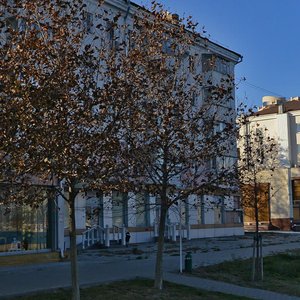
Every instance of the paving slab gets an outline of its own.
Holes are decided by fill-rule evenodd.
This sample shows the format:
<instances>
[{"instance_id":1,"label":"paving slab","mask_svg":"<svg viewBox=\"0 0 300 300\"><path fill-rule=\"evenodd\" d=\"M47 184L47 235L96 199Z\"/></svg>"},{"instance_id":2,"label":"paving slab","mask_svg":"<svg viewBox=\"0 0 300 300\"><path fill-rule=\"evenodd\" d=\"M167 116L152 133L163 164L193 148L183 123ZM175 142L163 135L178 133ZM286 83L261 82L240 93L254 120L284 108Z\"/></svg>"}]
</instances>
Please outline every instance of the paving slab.
<instances>
[{"instance_id":1,"label":"paving slab","mask_svg":"<svg viewBox=\"0 0 300 300\"><path fill-rule=\"evenodd\" d=\"M165 277L166 280L171 282L193 287L204 289L206 290L220 292L233 295L242 296L255 299L270 300L300 300L300 298L295 296L291 296L287 295L259 289L243 287L223 282L196 277L193 277L175 274L170 273L168 272Z\"/></svg>"}]
</instances>

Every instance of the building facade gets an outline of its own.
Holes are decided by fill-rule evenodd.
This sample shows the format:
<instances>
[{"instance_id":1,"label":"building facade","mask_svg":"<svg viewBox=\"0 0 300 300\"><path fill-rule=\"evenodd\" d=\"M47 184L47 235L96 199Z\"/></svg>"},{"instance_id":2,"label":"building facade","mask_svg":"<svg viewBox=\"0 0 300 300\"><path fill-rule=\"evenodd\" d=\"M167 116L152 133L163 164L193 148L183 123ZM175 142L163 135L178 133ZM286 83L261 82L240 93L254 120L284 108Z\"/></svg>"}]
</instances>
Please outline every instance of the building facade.
<instances>
[{"instance_id":1,"label":"building facade","mask_svg":"<svg viewBox=\"0 0 300 300\"><path fill-rule=\"evenodd\" d=\"M278 145L278 164L272 172L266 171L262 172L260 182L263 186L264 210L260 219L260 224L269 225L269 228L274 229L289 230L299 223L300 219L299 211L300 171L299 165L300 161L300 98L294 97L289 99L266 96L262 99L263 105L253 117L249 118L249 126L250 130L255 130L257 123L260 129L267 129L266 132ZM245 216L245 226L252 224L254 220Z\"/></svg>"},{"instance_id":2,"label":"building facade","mask_svg":"<svg viewBox=\"0 0 300 300\"><path fill-rule=\"evenodd\" d=\"M125 230L131 233L130 242L137 243L153 241L157 236L157 228L159 212L159 199L153 195L146 193L135 194L130 192L126 193L115 191L104 194L100 191L89 191L78 195L76 201L76 220L78 244L82 243L84 247L100 240L108 245L108 240L120 240L124 235ZM34 210L24 207L20 211L17 206L11 209L12 213L7 213L4 206L0 208L0 244L2 251L19 248L19 243L21 248L34 249L52 248L57 249L69 249L69 208L62 196L58 196L53 199L45 199L45 205ZM170 208L167 220L167 231L168 238L175 240L179 233L179 223L182 227L184 238L194 238L237 235L244 234L240 207L238 195L226 196L221 196L210 194L201 196L191 195L185 202ZM205 83L195 101L200 103L212 96L210 86L221 86L229 77L233 78L235 65L240 62L242 57L237 53L213 42L206 38L198 37L189 54L189 70L203 76ZM130 19L136 12L142 8L130 1L122 0L107 0L104 6L111 16L121 13L120 21L130 23ZM95 30L93 21L97 5L97 1L88 0L86 13L85 30L93 37ZM216 168L234 164L236 154L234 148L226 159L213 158L211 162L211 167ZM100 37L113 47L117 43L115 37L116 33L110 23L106 22L107 28L104 32L106 36ZM235 110L234 90L226 105Z\"/></svg>"}]
</instances>

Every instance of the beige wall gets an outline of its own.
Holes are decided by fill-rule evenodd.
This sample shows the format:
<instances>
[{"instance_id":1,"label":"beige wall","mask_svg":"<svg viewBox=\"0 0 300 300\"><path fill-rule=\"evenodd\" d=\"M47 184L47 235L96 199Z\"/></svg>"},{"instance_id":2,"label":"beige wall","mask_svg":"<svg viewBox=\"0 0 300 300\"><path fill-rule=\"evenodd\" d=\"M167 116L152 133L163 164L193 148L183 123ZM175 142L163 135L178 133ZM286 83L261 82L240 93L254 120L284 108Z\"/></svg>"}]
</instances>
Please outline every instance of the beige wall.
<instances>
[{"instance_id":1,"label":"beige wall","mask_svg":"<svg viewBox=\"0 0 300 300\"><path fill-rule=\"evenodd\" d=\"M270 196L271 214L271 218L290 218L290 203L289 182L288 169L284 168L281 168L274 171L275 172L265 171L261 172L260 176L259 181L263 183L270 183Z\"/></svg>"}]
</instances>

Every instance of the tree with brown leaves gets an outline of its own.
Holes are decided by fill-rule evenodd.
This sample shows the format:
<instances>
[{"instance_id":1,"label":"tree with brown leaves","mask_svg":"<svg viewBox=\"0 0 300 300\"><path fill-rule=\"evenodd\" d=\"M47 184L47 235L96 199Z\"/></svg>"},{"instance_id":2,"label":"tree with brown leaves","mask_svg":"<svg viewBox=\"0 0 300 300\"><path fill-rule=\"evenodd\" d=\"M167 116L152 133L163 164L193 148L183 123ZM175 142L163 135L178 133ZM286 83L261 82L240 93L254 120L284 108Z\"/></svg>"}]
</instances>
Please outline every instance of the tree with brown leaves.
<instances>
[{"instance_id":1,"label":"tree with brown leaves","mask_svg":"<svg viewBox=\"0 0 300 300\"><path fill-rule=\"evenodd\" d=\"M68 202L70 214L70 235L72 290L72 299L80 299L78 277L75 214L75 200L78 194L87 189L108 190L120 188L118 160L122 152L122 146L120 142L122 138L121 122L128 114L125 96L117 93L114 67L116 52L108 43L104 43L107 34L105 19L111 16L99 5L94 7L96 19L92 21L84 1L78 0L67 1L51 0L23 1L10 1L2 0L1 5L0 83L1 87L0 113L1 121L0 126L1 180L12 200L26 202L24 196L29 189L35 189L35 195L40 187L56 192ZM27 197L29 204L33 198Z\"/></svg>"},{"instance_id":2,"label":"tree with brown leaves","mask_svg":"<svg viewBox=\"0 0 300 300\"><path fill-rule=\"evenodd\" d=\"M240 58L236 53L229 61L211 53L209 49L210 42L197 34L190 18L184 20L170 14L155 2L149 11L138 9L128 23L128 12L111 14L105 9L95 6L93 15L90 14L84 1L39 0L32 2L2 0L1 22L2 26L0 52L2 63L0 68L1 98L0 106L1 126L0 148L2 181L13 186L50 186L68 202L70 209L70 232L73 299L80 299L76 258L75 199L79 192L89 189L147 191L156 196L160 210L158 247L155 276L155 287L162 289L162 264L166 218L170 207L188 199L190 195L207 195L220 196L233 194L235 190L231 183L235 175L235 122L233 68ZM216 78L212 75L216 71L225 74Z\"/></svg>"},{"instance_id":3,"label":"tree with brown leaves","mask_svg":"<svg viewBox=\"0 0 300 300\"><path fill-rule=\"evenodd\" d=\"M130 92L131 106L127 124L126 144L131 162L128 178L136 191L146 191L156 196L159 213L158 225L159 229L158 246L155 273L155 288L162 289L163 283L163 274L162 269L165 227L169 208L182 202L187 202L190 195L212 195L216 197L233 194L235 190L231 182L235 178L236 146L235 108L234 101L233 66L237 61L231 63L231 71L216 80L209 75L210 71L215 70L219 58L209 54L200 56L198 50L208 53L206 42L195 31L195 26L190 18L184 20L165 11L162 6L155 3L152 8L150 18L148 12L141 12L135 18L129 33L130 44L127 52L121 58L125 81L124 89Z\"/></svg>"}]
</instances>

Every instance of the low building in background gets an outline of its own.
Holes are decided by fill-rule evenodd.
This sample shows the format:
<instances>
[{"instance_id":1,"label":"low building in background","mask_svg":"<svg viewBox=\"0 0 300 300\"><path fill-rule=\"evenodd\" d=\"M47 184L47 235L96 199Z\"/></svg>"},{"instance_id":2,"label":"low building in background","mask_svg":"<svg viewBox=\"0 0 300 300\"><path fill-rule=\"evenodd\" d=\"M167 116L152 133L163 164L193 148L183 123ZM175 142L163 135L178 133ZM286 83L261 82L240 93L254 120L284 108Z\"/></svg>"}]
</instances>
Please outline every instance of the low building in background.
<instances>
[{"instance_id":1,"label":"low building in background","mask_svg":"<svg viewBox=\"0 0 300 300\"><path fill-rule=\"evenodd\" d=\"M277 229L284 230L297 229L297 224L300 224L300 97L285 98L281 98L270 96L266 96L262 98L263 105L249 120L248 129L244 128L244 130L266 130L266 134L273 138L278 147L278 164L272 172L267 170L261 173L259 198L263 204L259 215L260 229ZM255 223L253 212L245 209L245 229L251 229Z\"/></svg>"}]
</instances>

